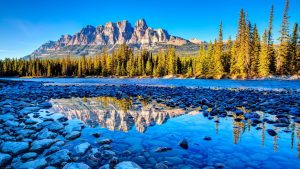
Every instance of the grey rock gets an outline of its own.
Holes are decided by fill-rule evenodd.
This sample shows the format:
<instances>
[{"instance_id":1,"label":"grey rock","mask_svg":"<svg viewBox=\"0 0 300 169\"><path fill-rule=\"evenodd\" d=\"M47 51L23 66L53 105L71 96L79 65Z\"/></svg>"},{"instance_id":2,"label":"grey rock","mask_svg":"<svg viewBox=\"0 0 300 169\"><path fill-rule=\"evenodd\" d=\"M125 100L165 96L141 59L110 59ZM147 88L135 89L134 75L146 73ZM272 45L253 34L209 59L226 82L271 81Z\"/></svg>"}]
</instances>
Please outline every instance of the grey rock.
<instances>
[{"instance_id":1,"label":"grey rock","mask_svg":"<svg viewBox=\"0 0 300 169\"><path fill-rule=\"evenodd\" d=\"M70 161L71 159L69 155L70 155L70 154L69 150L65 149L59 151L55 153L54 153L46 158L47 162L51 165L52 165L56 166L61 164L61 163Z\"/></svg>"},{"instance_id":2,"label":"grey rock","mask_svg":"<svg viewBox=\"0 0 300 169\"><path fill-rule=\"evenodd\" d=\"M12 158L11 155L2 153L0 153L0 167L4 167L7 163L8 165L8 163L11 159Z\"/></svg>"},{"instance_id":3,"label":"grey rock","mask_svg":"<svg viewBox=\"0 0 300 169\"><path fill-rule=\"evenodd\" d=\"M76 153L81 155L85 154L87 150L91 148L91 145L87 142L80 144L76 146L75 145L75 149L74 147Z\"/></svg>"},{"instance_id":4,"label":"grey rock","mask_svg":"<svg viewBox=\"0 0 300 169\"><path fill-rule=\"evenodd\" d=\"M0 151L4 153L7 153L14 156L27 151L29 148L29 143L27 142L13 142L10 141L2 143L0 147Z\"/></svg>"},{"instance_id":5,"label":"grey rock","mask_svg":"<svg viewBox=\"0 0 300 169\"><path fill-rule=\"evenodd\" d=\"M115 167L115 169L142 169L139 165L131 161L123 161L125 162L118 163Z\"/></svg>"},{"instance_id":6,"label":"grey rock","mask_svg":"<svg viewBox=\"0 0 300 169\"><path fill-rule=\"evenodd\" d=\"M77 131L72 131L72 132L66 135L65 138L68 140L73 140L81 136L81 132Z\"/></svg>"},{"instance_id":7,"label":"grey rock","mask_svg":"<svg viewBox=\"0 0 300 169\"><path fill-rule=\"evenodd\" d=\"M58 136L57 135L57 134L48 130L48 128L46 128L42 130L35 135L37 135L37 139L52 139Z\"/></svg>"},{"instance_id":8,"label":"grey rock","mask_svg":"<svg viewBox=\"0 0 300 169\"><path fill-rule=\"evenodd\" d=\"M155 165L155 169L169 169L169 167L163 163L158 163Z\"/></svg>"},{"instance_id":9,"label":"grey rock","mask_svg":"<svg viewBox=\"0 0 300 169\"><path fill-rule=\"evenodd\" d=\"M184 149L188 149L188 141L185 139L184 139L179 142L179 146L183 148Z\"/></svg>"},{"instance_id":10,"label":"grey rock","mask_svg":"<svg viewBox=\"0 0 300 169\"><path fill-rule=\"evenodd\" d=\"M39 159L38 159L31 161L27 161L29 162L23 163L20 167L20 169L42 169L46 167L47 165L47 161L43 158Z\"/></svg>"},{"instance_id":11,"label":"grey rock","mask_svg":"<svg viewBox=\"0 0 300 169\"><path fill-rule=\"evenodd\" d=\"M55 144L55 140L51 139L44 139L40 140L35 140L31 145L30 151L38 152L42 152L46 149L50 147L54 142Z\"/></svg>"},{"instance_id":12,"label":"grey rock","mask_svg":"<svg viewBox=\"0 0 300 169\"><path fill-rule=\"evenodd\" d=\"M83 163L78 163L72 162L74 163L68 163L62 168L65 169L89 169L91 168L87 165Z\"/></svg>"},{"instance_id":13,"label":"grey rock","mask_svg":"<svg viewBox=\"0 0 300 169\"><path fill-rule=\"evenodd\" d=\"M112 139L104 139L96 141L98 144L102 145L106 144L110 144L112 141Z\"/></svg>"},{"instance_id":14,"label":"grey rock","mask_svg":"<svg viewBox=\"0 0 300 169\"><path fill-rule=\"evenodd\" d=\"M116 155L116 153L112 151L108 150L105 150L102 152L102 156L107 159L109 159Z\"/></svg>"},{"instance_id":15,"label":"grey rock","mask_svg":"<svg viewBox=\"0 0 300 169\"><path fill-rule=\"evenodd\" d=\"M22 160L27 161L27 160L36 158L38 155L37 153L33 152L28 152L30 153L23 154L21 157Z\"/></svg>"}]
</instances>

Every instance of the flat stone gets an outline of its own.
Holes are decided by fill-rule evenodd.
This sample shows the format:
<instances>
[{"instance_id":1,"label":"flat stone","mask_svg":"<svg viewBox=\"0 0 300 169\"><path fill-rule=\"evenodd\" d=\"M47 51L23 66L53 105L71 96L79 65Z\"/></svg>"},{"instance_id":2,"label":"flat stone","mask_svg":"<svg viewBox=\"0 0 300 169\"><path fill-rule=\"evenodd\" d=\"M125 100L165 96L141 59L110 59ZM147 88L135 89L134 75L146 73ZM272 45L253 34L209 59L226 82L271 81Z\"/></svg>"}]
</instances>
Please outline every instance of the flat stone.
<instances>
[{"instance_id":1,"label":"flat stone","mask_svg":"<svg viewBox=\"0 0 300 169\"><path fill-rule=\"evenodd\" d=\"M4 167L7 163L8 165L8 163L11 159L12 158L11 155L2 153L0 153L0 167Z\"/></svg>"},{"instance_id":2,"label":"flat stone","mask_svg":"<svg viewBox=\"0 0 300 169\"><path fill-rule=\"evenodd\" d=\"M97 143L101 145L108 144L112 143L112 139L101 139L103 140L98 140Z\"/></svg>"},{"instance_id":3,"label":"flat stone","mask_svg":"<svg viewBox=\"0 0 300 169\"><path fill-rule=\"evenodd\" d=\"M23 163L20 167L20 169L42 169L46 167L47 165L47 160L46 162L45 158L40 158L42 159L38 159L31 161L27 161L29 162Z\"/></svg>"},{"instance_id":4,"label":"flat stone","mask_svg":"<svg viewBox=\"0 0 300 169\"><path fill-rule=\"evenodd\" d=\"M139 165L131 161L123 161L125 162L118 163L115 167L115 169L142 169Z\"/></svg>"},{"instance_id":5,"label":"flat stone","mask_svg":"<svg viewBox=\"0 0 300 169\"><path fill-rule=\"evenodd\" d=\"M68 163L62 168L65 169L89 169L91 168L87 165L83 163L78 163L72 162L74 163Z\"/></svg>"},{"instance_id":6,"label":"flat stone","mask_svg":"<svg viewBox=\"0 0 300 169\"><path fill-rule=\"evenodd\" d=\"M57 134L48 130L48 128L46 128L42 130L35 135L37 135L37 139L52 139L56 137L57 135Z\"/></svg>"},{"instance_id":7,"label":"flat stone","mask_svg":"<svg viewBox=\"0 0 300 169\"><path fill-rule=\"evenodd\" d=\"M87 142L80 144L76 146L75 145L75 149L74 147L76 153L81 155L85 154L87 150L91 148L91 145Z\"/></svg>"},{"instance_id":8,"label":"flat stone","mask_svg":"<svg viewBox=\"0 0 300 169\"><path fill-rule=\"evenodd\" d=\"M65 138L68 140L73 140L81 136L81 132L77 131L72 131L72 132L66 135Z\"/></svg>"},{"instance_id":9,"label":"flat stone","mask_svg":"<svg viewBox=\"0 0 300 169\"><path fill-rule=\"evenodd\" d=\"M65 149L61 150L57 152L54 153L46 158L46 159L50 165L54 165L55 166L59 165L64 162L67 162L71 160L70 155L69 157L70 153L69 150Z\"/></svg>"},{"instance_id":10,"label":"flat stone","mask_svg":"<svg viewBox=\"0 0 300 169\"><path fill-rule=\"evenodd\" d=\"M107 159L109 159L116 155L115 152L114 152L110 150L105 150L102 152L102 156Z\"/></svg>"},{"instance_id":11,"label":"flat stone","mask_svg":"<svg viewBox=\"0 0 300 169\"><path fill-rule=\"evenodd\" d=\"M15 142L7 141L9 142L5 142L1 144L0 148L1 152L6 153L7 153L14 156L19 154L22 153L26 152L29 148L29 143L27 142Z\"/></svg>"},{"instance_id":12,"label":"flat stone","mask_svg":"<svg viewBox=\"0 0 300 169\"><path fill-rule=\"evenodd\" d=\"M21 157L22 160L27 161L27 160L36 158L38 155L37 153L33 152L28 152L30 153L23 154Z\"/></svg>"},{"instance_id":13,"label":"flat stone","mask_svg":"<svg viewBox=\"0 0 300 169\"><path fill-rule=\"evenodd\" d=\"M50 147L54 142L55 144L55 140L51 139L41 139L43 140L38 140L34 141L31 145L30 151L38 152L42 152L46 149Z\"/></svg>"}]
</instances>

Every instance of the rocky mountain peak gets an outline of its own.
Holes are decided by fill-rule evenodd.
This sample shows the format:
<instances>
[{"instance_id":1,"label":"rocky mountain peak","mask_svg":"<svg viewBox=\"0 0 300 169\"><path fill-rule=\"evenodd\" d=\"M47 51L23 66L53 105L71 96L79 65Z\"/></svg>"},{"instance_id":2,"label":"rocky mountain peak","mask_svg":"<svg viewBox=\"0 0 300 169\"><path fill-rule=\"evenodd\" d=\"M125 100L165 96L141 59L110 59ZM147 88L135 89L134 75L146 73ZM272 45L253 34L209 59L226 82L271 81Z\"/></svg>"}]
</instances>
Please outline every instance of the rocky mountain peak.
<instances>
[{"instance_id":1,"label":"rocky mountain peak","mask_svg":"<svg viewBox=\"0 0 300 169\"><path fill-rule=\"evenodd\" d=\"M136 22L135 26L137 29L142 30L146 30L148 27L146 21L144 19L140 19Z\"/></svg>"},{"instance_id":2,"label":"rocky mountain peak","mask_svg":"<svg viewBox=\"0 0 300 169\"><path fill-rule=\"evenodd\" d=\"M91 25L87 25L78 32L73 35L62 35L61 38L56 41L46 43L32 53L33 54L28 55L32 57L53 56L62 56L67 54L78 55L83 53L87 54L91 54L100 53L103 47L110 49L110 51L116 48L120 45L125 43L131 47L139 49L144 48L151 49L158 49L165 46L170 45L181 46L189 42L189 41L179 37L170 35L166 30L160 28L154 29L149 27L144 19L139 19L136 23L134 27L126 20L121 21L117 22L107 22L106 24L95 27Z\"/></svg>"}]
</instances>

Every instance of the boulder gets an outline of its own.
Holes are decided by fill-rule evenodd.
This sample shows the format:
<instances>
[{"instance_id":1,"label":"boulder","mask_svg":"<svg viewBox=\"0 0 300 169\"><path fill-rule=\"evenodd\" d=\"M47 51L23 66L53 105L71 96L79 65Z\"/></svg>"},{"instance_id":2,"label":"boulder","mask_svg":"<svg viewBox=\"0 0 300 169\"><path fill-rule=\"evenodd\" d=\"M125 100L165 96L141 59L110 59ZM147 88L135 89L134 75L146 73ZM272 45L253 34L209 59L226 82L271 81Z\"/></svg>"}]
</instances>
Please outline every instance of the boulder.
<instances>
[{"instance_id":1,"label":"boulder","mask_svg":"<svg viewBox=\"0 0 300 169\"><path fill-rule=\"evenodd\" d=\"M57 166L62 164L61 163L70 161L71 159L69 155L70 155L70 154L69 150L65 149L61 150L57 152L54 153L46 158L47 162L51 165Z\"/></svg>"},{"instance_id":2,"label":"boulder","mask_svg":"<svg viewBox=\"0 0 300 169\"><path fill-rule=\"evenodd\" d=\"M8 164L12 157L10 156L12 155L1 153L0 154L0 168L1 168L5 166L7 165L5 164Z\"/></svg>"},{"instance_id":3,"label":"boulder","mask_svg":"<svg viewBox=\"0 0 300 169\"><path fill-rule=\"evenodd\" d=\"M22 164L19 168L22 169L42 169L46 167L47 165L47 161L43 158L39 159L37 159L32 161L28 161L28 162Z\"/></svg>"},{"instance_id":4,"label":"boulder","mask_svg":"<svg viewBox=\"0 0 300 169\"><path fill-rule=\"evenodd\" d=\"M89 169L91 168L87 165L83 163L79 163L71 162L73 163L68 163L62 168L65 169Z\"/></svg>"},{"instance_id":5,"label":"boulder","mask_svg":"<svg viewBox=\"0 0 300 169\"><path fill-rule=\"evenodd\" d=\"M38 152L42 152L46 149L50 147L54 142L55 144L55 140L51 139L44 139L40 140L35 140L31 145L30 151Z\"/></svg>"},{"instance_id":6,"label":"boulder","mask_svg":"<svg viewBox=\"0 0 300 169\"><path fill-rule=\"evenodd\" d=\"M76 153L81 155L85 154L87 150L91 148L91 145L87 142L80 144L76 146L75 145L75 149L74 147Z\"/></svg>"},{"instance_id":7,"label":"boulder","mask_svg":"<svg viewBox=\"0 0 300 169\"><path fill-rule=\"evenodd\" d=\"M115 169L142 169L139 165L131 161L123 161L125 162L118 163L115 167Z\"/></svg>"},{"instance_id":8,"label":"boulder","mask_svg":"<svg viewBox=\"0 0 300 169\"><path fill-rule=\"evenodd\" d=\"M4 153L7 153L14 156L18 155L18 154L26 152L29 148L29 143L27 142L15 142L10 141L2 143L0 147L0 151Z\"/></svg>"}]
</instances>

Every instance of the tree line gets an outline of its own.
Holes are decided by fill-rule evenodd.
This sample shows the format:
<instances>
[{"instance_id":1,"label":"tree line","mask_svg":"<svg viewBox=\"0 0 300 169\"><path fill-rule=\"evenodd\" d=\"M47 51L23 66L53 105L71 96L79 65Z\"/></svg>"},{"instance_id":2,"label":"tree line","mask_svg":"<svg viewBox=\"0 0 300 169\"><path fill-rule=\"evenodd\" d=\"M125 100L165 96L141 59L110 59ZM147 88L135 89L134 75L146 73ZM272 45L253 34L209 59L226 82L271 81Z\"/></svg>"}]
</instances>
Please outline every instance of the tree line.
<instances>
[{"instance_id":1,"label":"tree line","mask_svg":"<svg viewBox=\"0 0 300 169\"><path fill-rule=\"evenodd\" d=\"M199 56L180 56L175 50L174 46L170 47L166 50L160 50L156 55L145 49L138 53L124 44L120 46L117 50L110 53L104 48L100 54L95 56L67 57L53 59L47 58L42 59L38 58L22 59L8 59L0 60L0 76L26 76L43 77L66 76L75 76L79 77L88 76L126 76L130 77L141 76L149 76L160 77L168 75L179 75L185 77L213 78L217 79L222 78L240 78L238 79L261 77L266 77L270 75L293 75L300 74L300 51L299 28L298 23L294 24L292 32L290 32L288 18L289 0L286 1L280 32L280 36L277 44L274 43L273 34L273 30L274 6L271 7L268 28L264 30L262 36L260 36L257 26L248 20L246 13L242 8L238 22L238 30L235 39L224 42L223 37L222 22L220 23L218 38L212 42L200 44Z\"/></svg>"}]
</instances>

